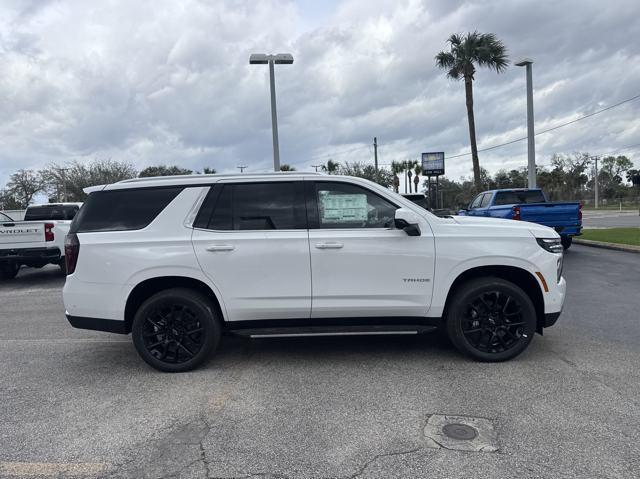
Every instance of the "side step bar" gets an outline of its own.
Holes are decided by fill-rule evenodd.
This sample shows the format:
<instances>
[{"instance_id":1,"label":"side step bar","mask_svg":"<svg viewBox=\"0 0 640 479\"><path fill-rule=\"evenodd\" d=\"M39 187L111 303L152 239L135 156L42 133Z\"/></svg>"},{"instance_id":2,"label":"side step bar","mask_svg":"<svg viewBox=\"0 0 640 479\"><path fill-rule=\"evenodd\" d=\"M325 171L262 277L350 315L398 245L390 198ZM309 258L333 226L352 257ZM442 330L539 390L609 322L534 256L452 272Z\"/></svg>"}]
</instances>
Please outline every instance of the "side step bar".
<instances>
[{"instance_id":1,"label":"side step bar","mask_svg":"<svg viewBox=\"0 0 640 479\"><path fill-rule=\"evenodd\" d=\"M425 325L406 325L388 326L376 325L366 326L360 325L358 326L320 326L298 327L258 328L230 330L231 333L241 336L255 338L301 337L318 336L346 336L369 335L413 335L431 332L437 330L437 327Z\"/></svg>"}]
</instances>

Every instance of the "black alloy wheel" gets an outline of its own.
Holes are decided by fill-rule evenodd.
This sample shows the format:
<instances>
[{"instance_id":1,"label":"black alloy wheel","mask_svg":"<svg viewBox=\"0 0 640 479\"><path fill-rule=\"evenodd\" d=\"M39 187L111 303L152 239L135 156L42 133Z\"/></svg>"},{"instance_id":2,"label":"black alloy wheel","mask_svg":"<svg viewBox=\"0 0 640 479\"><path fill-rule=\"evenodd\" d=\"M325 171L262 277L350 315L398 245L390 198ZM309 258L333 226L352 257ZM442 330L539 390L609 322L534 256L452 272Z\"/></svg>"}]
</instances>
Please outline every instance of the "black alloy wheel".
<instances>
[{"instance_id":1,"label":"black alloy wheel","mask_svg":"<svg viewBox=\"0 0 640 479\"><path fill-rule=\"evenodd\" d=\"M135 347L142 358L154 368L168 372L180 372L190 370L201 364L218 345L220 338L220 326L213 307L208 299L199 293L186 289L177 288L159 292L147 300L139 309L135 316L132 331Z\"/></svg>"},{"instance_id":2,"label":"black alloy wheel","mask_svg":"<svg viewBox=\"0 0 640 479\"><path fill-rule=\"evenodd\" d=\"M482 361L503 361L514 357L524 351L531 341L536 330L536 312L531 299L516 285L498 278L480 278L464 284L455 294L447 318L447 329L449 337L456 347L464 353Z\"/></svg>"}]
</instances>

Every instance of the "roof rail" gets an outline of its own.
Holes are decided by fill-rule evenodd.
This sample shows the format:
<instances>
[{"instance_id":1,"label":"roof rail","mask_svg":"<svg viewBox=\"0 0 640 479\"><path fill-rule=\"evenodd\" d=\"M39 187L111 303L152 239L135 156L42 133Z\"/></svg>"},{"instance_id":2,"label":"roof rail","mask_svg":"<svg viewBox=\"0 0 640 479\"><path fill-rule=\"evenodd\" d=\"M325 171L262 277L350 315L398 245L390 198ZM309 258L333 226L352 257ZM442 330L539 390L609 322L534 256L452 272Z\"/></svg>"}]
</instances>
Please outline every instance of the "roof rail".
<instances>
[{"instance_id":1,"label":"roof rail","mask_svg":"<svg viewBox=\"0 0 640 479\"><path fill-rule=\"evenodd\" d=\"M118 183L131 183L162 180L181 178L180 179L215 177L237 177L244 176L248 177L257 176L270 176L303 174L306 175L323 175L323 173L317 172L288 171L284 172L266 172L244 173L220 174L201 174L179 175L144 177L133 178L119 181Z\"/></svg>"}]
</instances>

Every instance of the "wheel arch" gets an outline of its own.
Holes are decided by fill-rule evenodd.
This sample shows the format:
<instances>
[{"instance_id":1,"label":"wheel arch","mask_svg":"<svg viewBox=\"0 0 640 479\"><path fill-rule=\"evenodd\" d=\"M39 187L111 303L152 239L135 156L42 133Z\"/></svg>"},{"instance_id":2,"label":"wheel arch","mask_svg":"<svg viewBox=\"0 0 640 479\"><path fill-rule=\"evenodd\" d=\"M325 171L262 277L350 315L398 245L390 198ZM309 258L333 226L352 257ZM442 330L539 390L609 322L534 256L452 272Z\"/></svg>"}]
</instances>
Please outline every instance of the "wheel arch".
<instances>
[{"instance_id":1,"label":"wheel arch","mask_svg":"<svg viewBox=\"0 0 640 479\"><path fill-rule=\"evenodd\" d=\"M452 298L456 290L464 283L472 279L484 277L496 277L513 283L520 287L530 298L534 305L536 312L536 331L541 335L543 331L544 319L544 299L542 290L538 281L530 272L522 268L516 266L494 265L492 266L480 266L468 269L458 275L449 289L446 299L442 317L443 325L446 320L448 309Z\"/></svg>"},{"instance_id":2,"label":"wheel arch","mask_svg":"<svg viewBox=\"0 0 640 479\"><path fill-rule=\"evenodd\" d=\"M182 276L161 276L150 278L140 282L132 289L127 298L124 315L126 328L127 333L131 332L131 328L135 314L144 301L154 294L167 289L176 288L184 288L198 291L211 300L217 312L223 323L225 322L225 315L219 299L209 285L198 279Z\"/></svg>"}]
</instances>

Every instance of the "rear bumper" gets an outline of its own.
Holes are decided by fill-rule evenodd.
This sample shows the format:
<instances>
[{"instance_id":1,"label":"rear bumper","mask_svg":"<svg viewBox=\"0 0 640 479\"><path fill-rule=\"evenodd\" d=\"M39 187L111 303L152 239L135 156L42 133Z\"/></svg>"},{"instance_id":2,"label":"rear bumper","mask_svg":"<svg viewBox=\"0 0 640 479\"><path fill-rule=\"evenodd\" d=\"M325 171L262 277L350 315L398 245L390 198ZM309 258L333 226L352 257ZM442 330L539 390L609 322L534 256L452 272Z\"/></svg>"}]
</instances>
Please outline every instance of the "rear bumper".
<instances>
[{"instance_id":1,"label":"rear bumper","mask_svg":"<svg viewBox=\"0 0 640 479\"><path fill-rule=\"evenodd\" d=\"M127 334L131 331L127 330L125 321L98 318L82 317L65 314L69 322L74 328L91 330L108 332L122 334Z\"/></svg>"},{"instance_id":2,"label":"rear bumper","mask_svg":"<svg viewBox=\"0 0 640 479\"><path fill-rule=\"evenodd\" d=\"M4 262L19 263L23 264L31 262L39 263L43 262L54 263L58 262L61 258L61 252L59 248L55 247L56 248L35 248L13 249L4 249L0 250L0 262Z\"/></svg>"}]
</instances>

